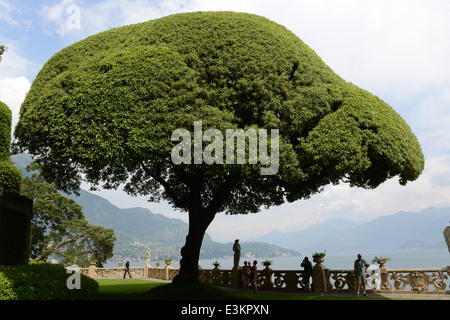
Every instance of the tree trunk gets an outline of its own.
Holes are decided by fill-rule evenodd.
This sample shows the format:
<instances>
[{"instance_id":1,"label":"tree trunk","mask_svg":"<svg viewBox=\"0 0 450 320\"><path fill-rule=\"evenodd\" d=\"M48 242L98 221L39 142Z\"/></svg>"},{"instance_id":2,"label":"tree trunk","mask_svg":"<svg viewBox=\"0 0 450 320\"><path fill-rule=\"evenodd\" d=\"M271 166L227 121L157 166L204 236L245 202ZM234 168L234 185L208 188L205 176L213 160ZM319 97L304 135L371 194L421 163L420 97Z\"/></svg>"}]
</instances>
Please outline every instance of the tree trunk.
<instances>
[{"instance_id":1,"label":"tree trunk","mask_svg":"<svg viewBox=\"0 0 450 320\"><path fill-rule=\"evenodd\" d=\"M198 273L198 267L200 251L205 232L208 227L215 217L215 213L206 212L198 207L189 209L189 229L185 244L181 251L182 258L180 261L180 268L179 273L173 280L174 283L187 282L199 282Z\"/></svg>"}]
</instances>

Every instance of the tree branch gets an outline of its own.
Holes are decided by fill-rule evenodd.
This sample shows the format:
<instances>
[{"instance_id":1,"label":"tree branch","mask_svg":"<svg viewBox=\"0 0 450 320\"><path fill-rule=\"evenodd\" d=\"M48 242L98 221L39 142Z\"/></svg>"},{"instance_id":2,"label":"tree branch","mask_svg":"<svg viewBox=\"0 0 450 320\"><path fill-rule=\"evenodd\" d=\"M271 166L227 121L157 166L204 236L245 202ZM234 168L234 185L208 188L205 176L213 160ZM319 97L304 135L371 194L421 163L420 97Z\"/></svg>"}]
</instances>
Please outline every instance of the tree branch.
<instances>
[{"instance_id":1,"label":"tree branch","mask_svg":"<svg viewBox=\"0 0 450 320\"><path fill-rule=\"evenodd\" d=\"M181 199L177 197L175 192L174 191L167 182L161 177L155 174L144 165L141 160L140 164L143 170L149 175L156 181L163 186L166 192L172 200L177 208L182 208L186 206L185 199Z\"/></svg>"}]
</instances>

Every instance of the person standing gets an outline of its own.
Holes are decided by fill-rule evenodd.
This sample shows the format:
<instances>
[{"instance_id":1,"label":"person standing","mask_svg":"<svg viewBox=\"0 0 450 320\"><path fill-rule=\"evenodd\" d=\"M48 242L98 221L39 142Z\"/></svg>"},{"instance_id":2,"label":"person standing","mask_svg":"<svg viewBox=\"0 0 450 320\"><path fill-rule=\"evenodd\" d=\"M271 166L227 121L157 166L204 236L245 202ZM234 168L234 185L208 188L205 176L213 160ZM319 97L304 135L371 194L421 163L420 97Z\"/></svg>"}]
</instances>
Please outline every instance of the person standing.
<instances>
[{"instance_id":1,"label":"person standing","mask_svg":"<svg viewBox=\"0 0 450 320\"><path fill-rule=\"evenodd\" d=\"M250 269L250 265L247 265L247 261L244 261L244 265L242 269L242 278L243 284L245 289L249 289L249 279Z\"/></svg>"},{"instance_id":2,"label":"person standing","mask_svg":"<svg viewBox=\"0 0 450 320\"><path fill-rule=\"evenodd\" d=\"M306 287L306 289L304 289L308 292L311 292L310 281L310 279L312 275L312 265L308 258L309 257L305 257L302 262L301 265L304 269L303 283Z\"/></svg>"},{"instance_id":3,"label":"person standing","mask_svg":"<svg viewBox=\"0 0 450 320\"><path fill-rule=\"evenodd\" d=\"M355 260L354 265L354 270L356 275L357 281L357 295L358 297L360 292L361 286L363 289L363 295L367 297L366 288L366 271L367 269L370 265L363 259L361 254L357 254L357 260Z\"/></svg>"},{"instance_id":4,"label":"person standing","mask_svg":"<svg viewBox=\"0 0 450 320\"><path fill-rule=\"evenodd\" d=\"M250 271L250 273L249 278L251 283L253 284L254 288L254 292L257 293L257 280L258 276L257 271L257 263L256 259L253 263L253 266L251 266Z\"/></svg>"},{"instance_id":5,"label":"person standing","mask_svg":"<svg viewBox=\"0 0 450 320\"><path fill-rule=\"evenodd\" d=\"M130 263L129 265L129 261L128 259L125 265L125 270L124 274L123 279L125 279L127 272L131 280L132 277L130 273L129 267Z\"/></svg>"}]
</instances>

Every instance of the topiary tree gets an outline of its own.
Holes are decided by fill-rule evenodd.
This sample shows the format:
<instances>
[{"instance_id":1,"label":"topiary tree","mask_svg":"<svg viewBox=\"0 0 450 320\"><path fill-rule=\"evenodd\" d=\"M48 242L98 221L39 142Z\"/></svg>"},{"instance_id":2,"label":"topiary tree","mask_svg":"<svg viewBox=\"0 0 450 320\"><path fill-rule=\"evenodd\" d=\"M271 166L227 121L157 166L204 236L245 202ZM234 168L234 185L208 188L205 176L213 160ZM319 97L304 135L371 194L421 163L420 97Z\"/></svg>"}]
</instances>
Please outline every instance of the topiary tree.
<instances>
[{"instance_id":1,"label":"topiary tree","mask_svg":"<svg viewBox=\"0 0 450 320\"><path fill-rule=\"evenodd\" d=\"M3 192L20 193L20 189L22 177L21 171L13 165L10 160L11 132L12 112L4 103L0 101L0 196Z\"/></svg>"},{"instance_id":2,"label":"topiary tree","mask_svg":"<svg viewBox=\"0 0 450 320\"><path fill-rule=\"evenodd\" d=\"M375 96L341 79L306 44L284 27L257 15L228 12L197 12L174 15L93 35L58 52L46 63L36 78L22 106L20 120L15 131L17 149L28 151L43 167L43 175L64 190L76 190L83 180L95 186L116 188L123 183L128 194L149 196L151 201L166 200L175 207L189 213L189 229L185 245L181 251L180 272L175 281L197 281L199 253L205 231L217 213L244 214L308 197L322 190L325 185L346 181L352 186L373 189L387 179L398 175L401 184L415 180L423 170L424 160L419 143L407 124L392 108ZM267 168L267 157L260 156L257 161L245 155L245 164L234 164L242 154L234 154L225 160L226 149L225 130L238 128L260 132L259 152L263 149L261 129L272 130L267 140L274 166ZM264 175L260 169L273 169ZM249 141L247 150L254 149Z\"/></svg>"},{"instance_id":3,"label":"topiary tree","mask_svg":"<svg viewBox=\"0 0 450 320\"><path fill-rule=\"evenodd\" d=\"M32 202L20 197L20 193L22 177L21 171L12 164L10 158L11 134L11 111L4 103L0 102L0 244L0 265L10 265L23 264L28 261L30 250L30 242L31 218Z\"/></svg>"}]
</instances>

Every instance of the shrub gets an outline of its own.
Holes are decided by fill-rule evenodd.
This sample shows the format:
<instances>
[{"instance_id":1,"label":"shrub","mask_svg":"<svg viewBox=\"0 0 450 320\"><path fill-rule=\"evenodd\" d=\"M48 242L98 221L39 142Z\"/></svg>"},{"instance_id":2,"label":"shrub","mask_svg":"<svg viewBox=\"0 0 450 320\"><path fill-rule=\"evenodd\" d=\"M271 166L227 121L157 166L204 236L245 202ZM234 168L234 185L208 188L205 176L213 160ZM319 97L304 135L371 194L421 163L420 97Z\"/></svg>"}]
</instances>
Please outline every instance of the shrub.
<instances>
[{"instance_id":1,"label":"shrub","mask_svg":"<svg viewBox=\"0 0 450 320\"><path fill-rule=\"evenodd\" d=\"M31 221L33 213L32 200L17 194L8 193L0 197L0 265L10 265L27 264L30 256L31 236Z\"/></svg>"},{"instance_id":2,"label":"shrub","mask_svg":"<svg viewBox=\"0 0 450 320\"><path fill-rule=\"evenodd\" d=\"M0 100L0 161L3 161L9 159L10 153L11 134L12 114L11 110L3 103Z\"/></svg>"},{"instance_id":3,"label":"shrub","mask_svg":"<svg viewBox=\"0 0 450 320\"><path fill-rule=\"evenodd\" d=\"M5 192L19 194L20 192L22 180L22 175L21 171L14 166L9 160L4 161L0 161L0 196Z\"/></svg>"},{"instance_id":4,"label":"shrub","mask_svg":"<svg viewBox=\"0 0 450 320\"><path fill-rule=\"evenodd\" d=\"M0 300L90 300L95 298L98 290L98 283L94 280L84 275L81 275L81 289L67 289L67 279L71 276L62 265L57 265L39 262L41 263L31 263L26 265L10 266L0 266Z\"/></svg>"},{"instance_id":5,"label":"shrub","mask_svg":"<svg viewBox=\"0 0 450 320\"><path fill-rule=\"evenodd\" d=\"M10 161L11 128L12 118L11 111L5 104L0 101L0 193L5 192L20 193L21 182L22 180L22 175L20 170L14 167L14 166Z\"/></svg>"}]
</instances>

